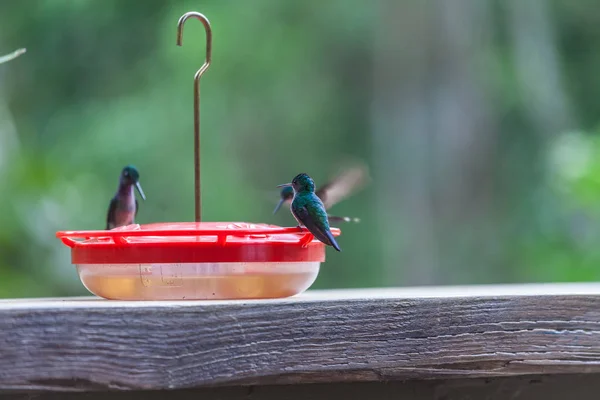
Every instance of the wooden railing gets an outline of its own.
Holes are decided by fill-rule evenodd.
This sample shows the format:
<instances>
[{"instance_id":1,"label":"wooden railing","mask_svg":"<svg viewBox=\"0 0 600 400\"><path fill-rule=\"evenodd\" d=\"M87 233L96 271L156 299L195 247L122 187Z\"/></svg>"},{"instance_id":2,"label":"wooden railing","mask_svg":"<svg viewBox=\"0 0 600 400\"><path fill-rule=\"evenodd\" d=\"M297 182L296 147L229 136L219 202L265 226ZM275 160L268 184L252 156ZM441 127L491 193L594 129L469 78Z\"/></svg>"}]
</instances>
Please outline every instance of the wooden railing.
<instances>
[{"instance_id":1,"label":"wooden railing","mask_svg":"<svg viewBox=\"0 0 600 400\"><path fill-rule=\"evenodd\" d=\"M394 289L313 291L285 300L186 302L122 302L85 298L0 301L0 394L15 396L35 394L43 398L105 398L107 390L123 392L110 394L125 399L181 398L324 399L384 398L445 399L473 398L510 399L597 399L600 392L600 284L566 284L558 285L473 286Z\"/></svg>"}]
</instances>

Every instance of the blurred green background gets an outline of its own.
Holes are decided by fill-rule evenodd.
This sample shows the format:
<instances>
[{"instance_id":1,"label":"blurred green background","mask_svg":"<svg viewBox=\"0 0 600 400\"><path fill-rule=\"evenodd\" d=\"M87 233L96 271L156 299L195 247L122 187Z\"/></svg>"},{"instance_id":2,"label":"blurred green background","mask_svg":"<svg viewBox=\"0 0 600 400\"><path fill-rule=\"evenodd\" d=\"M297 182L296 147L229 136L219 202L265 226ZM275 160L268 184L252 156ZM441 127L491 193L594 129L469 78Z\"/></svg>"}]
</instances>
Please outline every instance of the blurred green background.
<instances>
[{"instance_id":1,"label":"blurred green background","mask_svg":"<svg viewBox=\"0 0 600 400\"><path fill-rule=\"evenodd\" d=\"M341 254L330 251L314 288L323 288L521 282L586 281L600 279L600 15L594 0L410 0L198 1L134 0L0 0L0 55L25 46L27 53L0 68L0 297L86 295L70 262L70 251L55 238L56 230L103 229L108 203L114 193L121 168L130 162L138 167L148 200L142 204L136 222L193 221L192 78L204 58L204 30L197 20L186 23L184 47L175 46L177 19L191 9L206 14L213 26L213 63L202 79L203 212L205 221L267 222L292 227L295 222L286 210L273 216L277 184L286 182L299 172L308 172L319 186L330 178L342 160L359 159L369 164L372 185L331 209L334 214L361 217L360 225L342 225Z\"/></svg>"}]
</instances>

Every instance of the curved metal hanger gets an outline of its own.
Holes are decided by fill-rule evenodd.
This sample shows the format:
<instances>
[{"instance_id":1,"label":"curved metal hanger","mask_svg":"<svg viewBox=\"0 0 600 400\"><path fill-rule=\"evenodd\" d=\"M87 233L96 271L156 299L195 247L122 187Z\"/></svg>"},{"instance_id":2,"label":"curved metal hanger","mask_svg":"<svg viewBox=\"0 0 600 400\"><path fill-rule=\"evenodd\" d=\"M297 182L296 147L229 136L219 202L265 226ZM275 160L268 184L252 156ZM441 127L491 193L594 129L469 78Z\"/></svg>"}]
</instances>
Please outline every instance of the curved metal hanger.
<instances>
[{"instance_id":1,"label":"curved metal hanger","mask_svg":"<svg viewBox=\"0 0 600 400\"><path fill-rule=\"evenodd\" d=\"M212 33L209 20L202 14L197 12L187 12L179 19L177 27L177 45L182 47L183 35L183 30L185 22L190 18L194 18L200 20L204 26L206 34L206 53L204 63L196 73L194 77L194 152L195 174L195 222L201 222L201 195L200 172L200 78L209 67L211 62L212 42Z\"/></svg>"}]
</instances>

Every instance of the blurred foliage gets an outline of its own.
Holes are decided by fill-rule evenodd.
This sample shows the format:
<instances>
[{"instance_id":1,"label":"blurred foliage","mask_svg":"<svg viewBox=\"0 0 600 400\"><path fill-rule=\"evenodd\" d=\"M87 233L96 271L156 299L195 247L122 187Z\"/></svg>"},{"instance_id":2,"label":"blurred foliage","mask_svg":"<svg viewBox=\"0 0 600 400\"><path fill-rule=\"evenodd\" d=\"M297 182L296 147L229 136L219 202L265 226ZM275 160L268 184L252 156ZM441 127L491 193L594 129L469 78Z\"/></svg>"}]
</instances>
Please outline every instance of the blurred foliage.
<instances>
[{"instance_id":1,"label":"blurred foliage","mask_svg":"<svg viewBox=\"0 0 600 400\"><path fill-rule=\"evenodd\" d=\"M315 287L358 287L420 284L599 280L600 250L596 245L600 232L600 143L596 127L600 122L600 16L592 0L538 2L529 8L518 2L483 1L415 2L331 0L327 2L260 0L242 2L173 0L121 1L0 0L0 55L24 46L28 53L0 67L0 249L0 297L85 295L70 260L69 250L53 236L60 229L103 229L106 211L122 166L131 163L138 167L146 196L136 223L193 220L192 77L204 58L204 31L198 20L187 23L183 48L175 45L177 20L185 11L196 10L208 15L213 27L213 63L202 79L202 166L204 219L211 221L244 221L294 225L292 217L286 212L270 215L278 196L275 186L304 171L319 184L329 179L343 159L358 158L372 164L373 185L335 207L331 213L361 217L360 225L342 225L341 254L330 252ZM454 108L475 87L474 108ZM447 124L433 121L451 121L458 132L472 130L471 142L453 132ZM425 202L409 197L421 185L426 185ZM403 126L412 122L406 115L421 115L428 125ZM411 241L428 236L428 246L411 245ZM482 42L472 43L474 34L463 35L459 29L471 29ZM467 73L454 74L467 59ZM534 16L522 23L523 14Z\"/></svg>"}]
</instances>

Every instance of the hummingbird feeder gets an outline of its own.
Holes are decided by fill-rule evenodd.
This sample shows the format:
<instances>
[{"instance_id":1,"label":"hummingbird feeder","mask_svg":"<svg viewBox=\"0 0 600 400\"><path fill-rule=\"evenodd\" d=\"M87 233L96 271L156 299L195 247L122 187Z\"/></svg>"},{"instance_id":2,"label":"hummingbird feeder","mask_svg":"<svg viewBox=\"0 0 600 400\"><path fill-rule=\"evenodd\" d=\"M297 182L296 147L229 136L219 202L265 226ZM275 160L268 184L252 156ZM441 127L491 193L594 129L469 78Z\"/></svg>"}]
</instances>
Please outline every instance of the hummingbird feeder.
<instances>
[{"instance_id":1,"label":"hummingbird feeder","mask_svg":"<svg viewBox=\"0 0 600 400\"><path fill-rule=\"evenodd\" d=\"M71 258L85 287L94 294L107 299L129 300L240 299L281 298L295 295L308 289L316 279L321 262L325 261L325 245L304 230L294 227L281 227L267 224L232 222L202 222L200 171L200 79L211 64L212 34L208 18L197 12L188 12L179 19L177 30L177 45L181 46L185 21L192 17L202 21L206 34L206 55L204 63L194 76L194 120L195 222L152 223L144 225L134 224L109 230L65 231L57 232L57 237L71 249ZM340 235L340 229L332 228L334 236Z\"/></svg>"}]
</instances>

